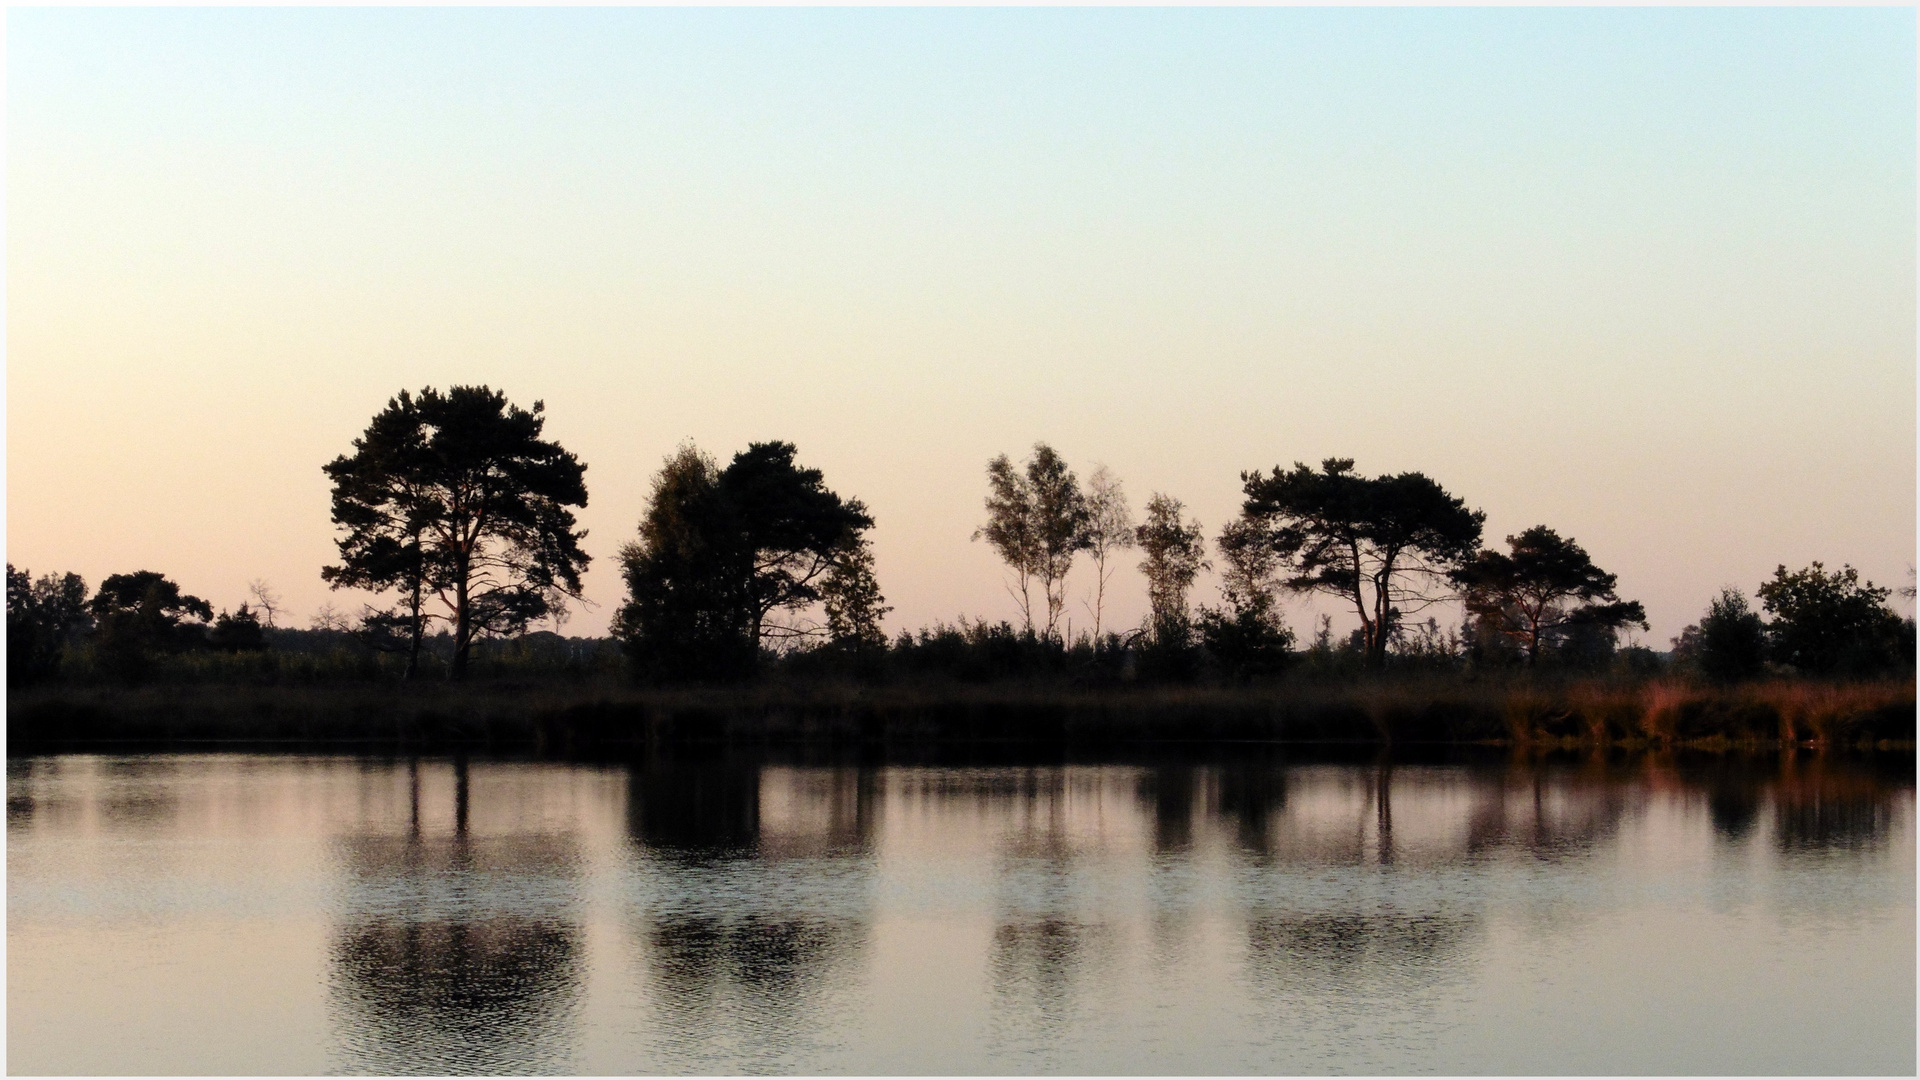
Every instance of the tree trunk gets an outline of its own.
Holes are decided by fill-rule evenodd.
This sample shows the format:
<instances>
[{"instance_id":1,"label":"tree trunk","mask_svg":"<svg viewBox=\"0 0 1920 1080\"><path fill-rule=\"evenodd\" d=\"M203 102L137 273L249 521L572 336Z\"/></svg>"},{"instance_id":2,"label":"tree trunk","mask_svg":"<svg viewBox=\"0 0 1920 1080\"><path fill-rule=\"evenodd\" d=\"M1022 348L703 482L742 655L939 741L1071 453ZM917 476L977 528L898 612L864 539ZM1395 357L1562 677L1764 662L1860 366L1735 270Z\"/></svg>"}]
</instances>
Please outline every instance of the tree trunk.
<instances>
[{"instance_id":1,"label":"tree trunk","mask_svg":"<svg viewBox=\"0 0 1920 1080\"><path fill-rule=\"evenodd\" d=\"M450 679L458 681L464 678L467 666L470 645L469 578L470 562L466 552L462 552L457 556L455 590L455 631L454 652L449 674Z\"/></svg>"},{"instance_id":2,"label":"tree trunk","mask_svg":"<svg viewBox=\"0 0 1920 1080\"><path fill-rule=\"evenodd\" d=\"M1097 584L1096 582L1095 623L1093 638L1097 649L1101 636L1103 611L1104 587L1106 580L1106 556L1104 550L1095 553Z\"/></svg>"},{"instance_id":3,"label":"tree trunk","mask_svg":"<svg viewBox=\"0 0 1920 1080\"><path fill-rule=\"evenodd\" d=\"M417 675L419 658L425 626L421 617L422 597L422 582L416 577L412 588L410 602L410 621L409 626L410 642L408 660L403 675L403 680L411 680Z\"/></svg>"}]
</instances>

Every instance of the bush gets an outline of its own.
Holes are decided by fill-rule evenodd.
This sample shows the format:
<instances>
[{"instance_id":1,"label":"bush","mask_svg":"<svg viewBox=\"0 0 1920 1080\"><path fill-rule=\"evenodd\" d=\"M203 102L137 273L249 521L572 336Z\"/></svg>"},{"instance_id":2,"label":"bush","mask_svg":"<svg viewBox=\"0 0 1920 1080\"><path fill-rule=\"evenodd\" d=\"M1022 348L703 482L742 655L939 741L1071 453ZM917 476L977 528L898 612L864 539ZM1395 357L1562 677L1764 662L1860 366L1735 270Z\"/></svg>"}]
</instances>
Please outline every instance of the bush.
<instances>
[{"instance_id":1,"label":"bush","mask_svg":"<svg viewBox=\"0 0 1920 1080\"><path fill-rule=\"evenodd\" d=\"M1849 565L1830 574L1816 561L1809 568L1790 574L1780 565L1772 580L1761 585L1757 594L1773 621L1767 630L1772 659L1812 675L1871 674L1913 664L1912 651L1901 652L1906 639L1901 619L1884 605L1891 591L1860 580L1858 572Z\"/></svg>"},{"instance_id":2,"label":"bush","mask_svg":"<svg viewBox=\"0 0 1920 1080\"><path fill-rule=\"evenodd\" d=\"M1763 674L1768 648L1767 629L1760 616L1749 609L1747 599L1740 590L1728 585L1711 603L1707 613L1698 624L1688 626L1674 642L1675 660L1716 681L1731 682L1754 678Z\"/></svg>"}]
</instances>

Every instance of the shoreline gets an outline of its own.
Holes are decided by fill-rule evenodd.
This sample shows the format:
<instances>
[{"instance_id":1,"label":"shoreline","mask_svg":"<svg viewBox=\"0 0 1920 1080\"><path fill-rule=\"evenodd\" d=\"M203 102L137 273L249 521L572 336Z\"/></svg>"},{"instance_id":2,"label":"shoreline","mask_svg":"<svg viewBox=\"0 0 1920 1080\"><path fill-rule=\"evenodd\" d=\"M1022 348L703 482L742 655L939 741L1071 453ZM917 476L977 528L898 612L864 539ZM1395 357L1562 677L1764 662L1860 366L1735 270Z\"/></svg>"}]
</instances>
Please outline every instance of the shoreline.
<instances>
[{"instance_id":1,"label":"shoreline","mask_svg":"<svg viewBox=\"0 0 1920 1080\"><path fill-rule=\"evenodd\" d=\"M1657 680L1645 682L1470 683L1415 679L1372 683L1281 682L1267 685L1086 687L1052 684L936 684L768 683L731 687L655 689L605 682L492 682L283 686L195 684L126 688L53 686L9 692L7 731L9 756L106 746L377 747L411 752L474 751L573 757L680 746L868 747L896 751L932 746L1145 747L1252 744L1366 748L1410 746L1729 751L1842 748L1912 752L1915 745L1915 695L1912 680L1832 684L1784 681L1721 687Z\"/></svg>"}]
</instances>

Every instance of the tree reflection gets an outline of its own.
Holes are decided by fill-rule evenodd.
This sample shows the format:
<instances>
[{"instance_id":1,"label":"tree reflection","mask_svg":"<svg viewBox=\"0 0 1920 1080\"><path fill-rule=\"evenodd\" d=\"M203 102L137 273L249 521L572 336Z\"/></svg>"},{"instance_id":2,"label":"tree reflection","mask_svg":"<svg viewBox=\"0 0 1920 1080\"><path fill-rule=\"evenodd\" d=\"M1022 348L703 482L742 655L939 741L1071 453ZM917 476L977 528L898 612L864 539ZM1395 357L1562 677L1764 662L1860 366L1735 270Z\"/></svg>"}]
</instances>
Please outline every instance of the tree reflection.
<instances>
[{"instance_id":1,"label":"tree reflection","mask_svg":"<svg viewBox=\"0 0 1920 1080\"><path fill-rule=\"evenodd\" d=\"M988 961L994 996L994 1010L1001 1025L1019 1042L1022 1031L1030 1039L1044 1040L1049 1030L1068 1024L1076 1015L1076 986L1093 974L1089 969L1104 956L1110 935L1105 928L1056 914L1036 919L1004 922L995 929Z\"/></svg>"},{"instance_id":2,"label":"tree reflection","mask_svg":"<svg viewBox=\"0 0 1920 1080\"><path fill-rule=\"evenodd\" d=\"M1892 787L1868 772L1818 763L1801 763L1788 759L1781 771L1774 792L1774 840L1783 851L1872 848L1883 843L1896 821Z\"/></svg>"},{"instance_id":3,"label":"tree reflection","mask_svg":"<svg viewBox=\"0 0 1920 1080\"><path fill-rule=\"evenodd\" d=\"M1465 956L1479 928L1475 917L1464 915L1381 913L1376 914L1288 912L1255 914L1248 922L1248 958L1250 975L1269 991L1297 994L1301 991L1339 989L1365 996L1396 996L1437 983L1448 974L1450 966Z\"/></svg>"},{"instance_id":4,"label":"tree reflection","mask_svg":"<svg viewBox=\"0 0 1920 1080\"><path fill-rule=\"evenodd\" d=\"M646 922L646 963L663 1021L660 1025L662 1049L684 1067L708 1060L749 1061L764 1069L800 1061L828 1025L820 1016L834 994L853 984L856 954L864 941L864 921L856 918L799 917L752 913L742 916L656 914Z\"/></svg>"},{"instance_id":5,"label":"tree reflection","mask_svg":"<svg viewBox=\"0 0 1920 1080\"><path fill-rule=\"evenodd\" d=\"M655 760L629 771L628 826L630 835L648 849L684 857L698 858L750 852L757 844L760 830L760 769L757 764L724 760L697 762Z\"/></svg>"},{"instance_id":6,"label":"tree reflection","mask_svg":"<svg viewBox=\"0 0 1920 1080\"><path fill-rule=\"evenodd\" d=\"M337 1029L356 1070L378 1073L525 1073L549 1070L566 1058L569 1019L581 985L582 946L578 927L569 921L495 915L469 919L376 918L337 933L331 951L335 1006L347 1015Z\"/></svg>"},{"instance_id":7,"label":"tree reflection","mask_svg":"<svg viewBox=\"0 0 1920 1080\"><path fill-rule=\"evenodd\" d=\"M1139 795L1151 805L1153 820L1153 844L1156 853L1167 854L1184 852L1192 846L1196 788L1194 768L1188 765L1155 767L1142 773Z\"/></svg>"},{"instance_id":8,"label":"tree reflection","mask_svg":"<svg viewBox=\"0 0 1920 1080\"><path fill-rule=\"evenodd\" d=\"M461 1074L545 1072L563 1065L570 1051L571 1020L584 984L584 943L574 908L579 858L565 835L472 833L470 773L464 760L455 762L451 835L423 833L419 765L409 766L407 819L404 835L371 831L346 837L337 844L349 881L346 914L330 941L330 998L337 1039L352 1072Z\"/></svg>"},{"instance_id":9,"label":"tree reflection","mask_svg":"<svg viewBox=\"0 0 1920 1080\"><path fill-rule=\"evenodd\" d=\"M871 835L879 796L871 769L770 768L752 760L708 760L657 759L634 767L628 777L628 830L636 848L647 903L634 911L633 929L645 948L640 962L660 1013L659 1046L671 1069L704 1071L726 1061L728 1070L789 1071L813 1054L840 992L852 988L870 920ZM831 858L836 873L822 876L804 860Z\"/></svg>"}]
</instances>

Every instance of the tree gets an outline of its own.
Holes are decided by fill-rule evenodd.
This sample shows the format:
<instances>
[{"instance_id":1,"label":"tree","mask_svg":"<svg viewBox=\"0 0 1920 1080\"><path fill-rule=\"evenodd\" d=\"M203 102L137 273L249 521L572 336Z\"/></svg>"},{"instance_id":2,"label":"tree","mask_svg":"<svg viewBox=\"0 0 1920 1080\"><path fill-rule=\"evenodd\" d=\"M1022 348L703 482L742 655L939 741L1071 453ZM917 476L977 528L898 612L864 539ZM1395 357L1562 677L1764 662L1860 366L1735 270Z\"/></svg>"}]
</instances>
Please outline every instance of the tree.
<instances>
[{"instance_id":1,"label":"tree","mask_svg":"<svg viewBox=\"0 0 1920 1080\"><path fill-rule=\"evenodd\" d=\"M355 444L355 455L339 457L324 468L333 482L334 522L346 532L337 542L342 565L324 568L323 575L335 588L399 589L411 638L408 674L417 670L419 644L428 618L444 619L453 628L452 678L462 678L476 636L515 634L580 598L580 575L588 562L570 507L585 507L584 464L556 443L540 439L545 423L543 402L524 411L488 387L454 386L444 393L432 388L392 399ZM430 596L443 610L429 615L424 605Z\"/></svg>"},{"instance_id":2,"label":"tree","mask_svg":"<svg viewBox=\"0 0 1920 1080\"><path fill-rule=\"evenodd\" d=\"M720 494L734 531L730 546L739 552L741 581L749 598L752 632L756 648L769 635L785 638L807 634L809 629L772 625L768 619L775 611L797 611L820 601L819 582L833 570L849 544L857 543L874 522L859 499L843 499L825 487L822 470L797 467L795 444L779 442L754 443L737 455L720 476Z\"/></svg>"},{"instance_id":3,"label":"tree","mask_svg":"<svg viewBox=\"0 0 1920 1080\"><path fill-rule=\"evenodd\" d=\"M1899 656L1902 620L1884 605L1892 591L1861 580L1857 571L1848 564L1839 572L1828 573L1819 561L1793 574L1778 565L1774 577L1756 590L1763 607L1774 619L1768 628L1772 658L1810 674L1869 673L1912 660L1911 654Z\"/></svg>"},{"instance_id":4,"label":"tree","mask_svg":"<svg viewBox=\"0 0 1920 1080\"><path fill-rule=\"evenodd\" d=\"M1006 455L1002 454L991 460L987 467L989 490L985 505L989 519L971 535L974 540L985 539L1011 570L1019 586L1018 591L1008 590L1019 603L1025 628L1030 635L1034 629L1030 593L1030 580L1038 557L1034 526L1033 498L1027 484Z\"/></svg>"},{"instance_id":5,"label":"tree","mask_svg":"<svg viewBox=\"0 0 1920 1080\"><path fill-rule=\"evenodd\" d=\"M1304 464L1266 476L1257 470L1242 474L1246 515L1262 520L1271 544L1291 574L1283 582L1289 589L1327 593L1351 603L1359 617L1362 648L1369 667L1383 667L1393 621L1449 597L1441 590L1449 572L1475 555L1485 514L1471 510L1422 473L1405 473L1368 479L1353 472L1353 459L1326 459L1319 473Z\"/></svg>"},{"instance_id":6,"label":"tree","mask_svg":"<svg viewBox=\"0 0 1920 1080\"><path fill-rule=\"evenodd\" d=\"M10 563L6 565L8 685L25 685L52 677L57 672L66 650L93 626L86 607L87 591L84 580L77 574L44 575L35 580L27 570L17 570Z\"/></svg>"},{"instance_id":7,"label":"tree","mask_svg":"<svg viewBox=\"0 0 1920 1080\"><path fill-rule=\"evenodd\" d=\"M256 578L248 584L248 594L253 600L252 609L265 628L275 628L278 616L284 611L281 605L281 597L264 578Z\"/></svg>"},{"instance_id":8,"label":"tree","mask_svg":"<svg viewBox=\"0 0 1920 1080\"><path fill-rule=\"evenodd\" d=\"M629 596L614 618L613 631L641 676L658 679L702 679L737 673L751 666L753 644L742 621L744 606L723 566L727 554L720 549L729 530L724 520L717 462L691 445L683 445L656 474L637 540L622 546L619 557Z\"/></svg>"},{"instance_id":9,"label":"tree","mask_svg":"<svg viewBox=\"0 0 1920 1080\"><path fill-rule=\"evenodd\" d=\"M1744 593L1734 586L1726 586L1710 604L1708 611L1699 623L1687 626L1672 643L1675 658L1695 666L1709 678L1731 682L1758 676L1764 669L1767 647L1767 630L1762 618L1750 609Z\"/></svg>"},{"instance_id":10,"label":"tree","mask_svg":"<svg viewBox=\"0 0 1920 1080\"><path fill-rule=\"evenodd\" d=\"M321 576L334 588L361 588L377 593L398 589L400 604L384 611L370 610L362 622L362 635L385 647L394 636L404 636L408 658L403 677L412 678L418 670L421 645L430 616L424 607L432 587L425 536L433 502L431 468L425 425L414 398L404 390L373 418L363 436L354 440L355 455L338 457L322 469L332 479L332 521L346 533L336 540L342 565L324 567Z\"/></svg>"},{"instance_id":11,"label":"tree","mask_svg":"<svg viewBox=\"0 0 1920 1080\"><path fill-rule=\"evenodd\" d=\"M1204 536L1200 522L1184 520L1184 503L1168 494L1155 493L1147 503L1145 520L1136 530L1135 539L1144 556L1139 568L1147 578L1151 625L1155 643L1165 647L1184 647L1189 642L1190 624L1185 596L1198 573L1209 566L1204 557Z\"/></svg>"},{"instance_id":12,"label":"tree","mask_svg":"<svg viewBox=\"0 0 1920 1080\"><path fill-rule=\"evenodd\" d=\"M871 546L864 537L851 536L835 553L831 569L820 587L830 645L857 653L885 648L887 641L880 622L892 608L886 606L874 573L874 561Z\"/></svg>"},{"instance_id":13,"label":"tree","mask_svg":"<svg viewBox=\"0 0 1920 1080\"><path fill-rule=\"evenodd\" d=\"M1200 622L1202 638L1209 650L1233 673L1243 676L1273 673L1285 664L1293 644L1293 636L1280 619L1277 598L1279 559L1260 521L1244 515L1223 527L1215 542L1221 561L1221 593L1225 610L1202 609Z\"/></svg>"},{"instance_id":14,"label":"tree","mask_svg":"<svg viewBox=\"0 0 1920 1080\"><path fill-rule=\"evenodd\" d=\"M638 539L623 548L620 557L630 596L616 617L615 630L643 675L664 679L703 679L742 675L751 670L764 637L786 639L818 632L817 628L772 623L775 612L798 612L822 600L829 582L845 589L864 590L871 580L861 583L847 578L851 548L874 522L858 499L843 499L826 488L821 470L797 467L792 443L753 443L724 469L689 444L670 457L657 475ZM859 602L879 604L877 585ZM865 610L876 622L884 607ZM838 599L852 602L855 598L844 590ZM841 611L854 618L854 606Z\"/></svg>"},{"instance_id":15,"label":"tree","mask_svg":"<svg viewBox=\"0 0 1920 1080\"><path fill-rule=\"evenodd\" d=\"M1099 640L1103 628L1104 591L1112 572L1108 564L1118 550L1133 547L1135 525L1129 504L1121 483L1104 465L1098 465L1088 478L1086 497L1087 517L1083 534L1086 548L1095 563L1096 579L1093 608L1095 641Z\"/></svg>"},{"instance_id":16,"label":"tree","mask_svg":"<svg viewBox=\"0 0 1920 1080\"><path fill-rule=\"evenodd\" d=\"M208 645L226 652L259 651L266 647L263 628L259 618L244 602L232 614L223 610L215 620L207 636Z\"/></svg>"},{"instance_id":17,"label":"tree","mask_svg":"<svg viewBox=\"0 0 1920 1080\"><path fill-rule=\"evenodd\" d=\"M1023 471L1018 473L1005 455L996 456L988 465L989 493L986 503L988 522L973 533L974 539L986 539L1013 571L1021 589L1017 595L1028 632L1035 631L1028 583L1037 577L1042 585L1047 614L1045 637L1055 638L1065 601L1065 582L1075 555L1089 546L1089 508L1073 474L1056 452L1045 443L1036 443Z\"/></svg>"},{"instance_id":18,"label":"tree","mask_svg":"<svg viewBox=\"0 0 1920 1080\"><path fill-rule=\"evenodd\" d=\"M204 600L182 592L178 585L157 572L142 571L113 575L105 579L87 607L96 625L95 642L104 663L122 677L133 681L144 675L151 654L184 650L203 644L213 608Z\"/></svg>"},{"instance_id":19,"label":"tree","mask_svg":"<svg viewBox=\"0 0 1920 1080\"><path fill-rule=\"evenodd\" d=\"M1511 554L1487 549L1453 572L1451 578L1464 589L1465 609L1522 648L1529 665L1537 664L1543 648L1550 649L1576 634L1602 635L1608 639L1620 628L1634 623L1646 630L1645 611L1638 601L1621 601L1615 592L1617 576L1600 570L1578 544L1542 524L1506 538Z\"/></svg>"}]
</instances>

